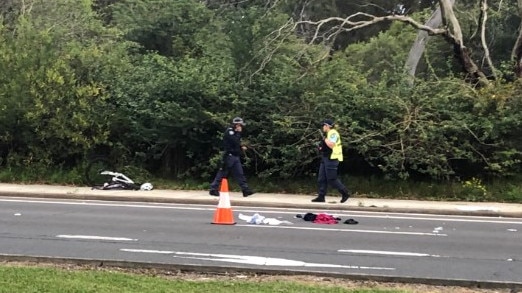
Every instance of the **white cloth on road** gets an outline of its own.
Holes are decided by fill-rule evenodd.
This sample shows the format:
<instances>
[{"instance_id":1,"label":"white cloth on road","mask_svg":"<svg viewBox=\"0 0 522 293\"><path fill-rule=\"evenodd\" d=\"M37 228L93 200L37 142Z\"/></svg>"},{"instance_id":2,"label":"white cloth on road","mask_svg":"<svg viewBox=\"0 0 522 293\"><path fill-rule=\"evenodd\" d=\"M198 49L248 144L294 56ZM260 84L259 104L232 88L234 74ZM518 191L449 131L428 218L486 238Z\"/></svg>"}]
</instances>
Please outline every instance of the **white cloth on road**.
<instances>
[{"instance_id":1,"label":"white cloth on road","mask_svg":"<svg viewBox=\"0 0 522 293\"><path fill-rule=\"evenodd\" d=\"M251 216L245 215L240 213L238 217L242 220L248 222L246 223L255 224L278 225L283 224L292 224L294 223L284 220L279 220L275 218L267 218L257 213Z\"/></svg>"}]
</instances>

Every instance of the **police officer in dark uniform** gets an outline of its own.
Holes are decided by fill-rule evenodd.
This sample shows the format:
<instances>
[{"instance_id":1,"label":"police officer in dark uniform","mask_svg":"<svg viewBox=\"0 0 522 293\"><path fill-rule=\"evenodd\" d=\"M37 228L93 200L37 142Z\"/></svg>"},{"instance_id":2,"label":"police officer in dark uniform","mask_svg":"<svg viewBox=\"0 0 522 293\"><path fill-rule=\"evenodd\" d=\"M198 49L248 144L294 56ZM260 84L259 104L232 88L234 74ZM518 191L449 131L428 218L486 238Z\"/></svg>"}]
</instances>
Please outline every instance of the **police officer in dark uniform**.
<instances>
[{"instance_id":1,"label":"police officer in dark uniform","mask_svg":"<svg viewBox=\"0 0 522 293\"><path fill-rule=\"evenodd\" d=\"M318 173L318 196L311 201L314 202L325 202L325 197L327 193L327 188L329 184L340 192L342 196L340 202L343 203L347 201L351 194L344 184L339 180L337 172L339 163L343 161L343 157L341 137L338 131L334 127L335 125L332 119L325 119L322 124L322 131L326 133L326 137L323 137L319 145L319 149L321 153L321 162Z\"/></svg>"},{"instance_id":2,"label":"police officer in dark uniform","mask_svg":"<svg viewBox=\"0 0 522 293\"><path fill-rule=\"evenodd\" d=\"M227 177L230 172L241 188L244 197L248 197L254 193L249 187L245 178L240 158L241 152L247 148L241 145L241 133L243 128L246 124L241 117L235 117L232 121L231 126L226 129L223 138L223 147L224 151L223 158L223 164L210 186L209 194L213 196L219 196L219 191L218 191L222 178Z\"/></svg>"}]
</instances>

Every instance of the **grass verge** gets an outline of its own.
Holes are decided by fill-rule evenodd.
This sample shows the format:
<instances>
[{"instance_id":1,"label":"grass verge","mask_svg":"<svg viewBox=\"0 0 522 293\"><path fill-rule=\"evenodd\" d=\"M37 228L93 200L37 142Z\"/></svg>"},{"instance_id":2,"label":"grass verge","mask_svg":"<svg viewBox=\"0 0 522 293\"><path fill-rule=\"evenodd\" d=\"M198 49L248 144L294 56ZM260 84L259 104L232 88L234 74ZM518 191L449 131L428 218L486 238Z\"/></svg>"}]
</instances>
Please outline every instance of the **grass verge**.
<instances>
[{"instance_id":1,"label":"grass verge","mask_svg":"<svg viewBox=\"0 0 522 293\"><path fill-rule=\"evenodd\" d=\"M328 285L322 284L315 284L277 279L269 280L245 280L230 278L223 279L195 275L173 276L139 274L101 269L82 269L67 267L41 267L22 265L2 265L0 269L0 292L92 292L100 293L127 292L181 292L185 293L206 292L220 293L241 292L271 293L276 292L286 292L290 293L305 292L337 293L348 292L372 293L383 292L410 292L403 290L396 289L360 288L346 288L333 284Z\"/></svg>"}]
</instances>

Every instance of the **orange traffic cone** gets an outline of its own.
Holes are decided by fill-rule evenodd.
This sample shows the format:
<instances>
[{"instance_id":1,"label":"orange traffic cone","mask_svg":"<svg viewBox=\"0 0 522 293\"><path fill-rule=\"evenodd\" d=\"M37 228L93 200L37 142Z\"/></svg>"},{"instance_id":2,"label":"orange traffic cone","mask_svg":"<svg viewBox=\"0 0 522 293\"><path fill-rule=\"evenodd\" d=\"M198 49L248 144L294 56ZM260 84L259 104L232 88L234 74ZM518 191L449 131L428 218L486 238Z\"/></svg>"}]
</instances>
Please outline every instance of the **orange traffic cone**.
<instances>
[{"instance_id":1,"label":"orange traffic cone","mask_svg":"<svg viewBox=\"0 0 522 293\"><path fill-rule=\"evenodd\" d=\"M229 191L228 186L228 182L227 178L223 178L221 182L220 195L219 199L218 206L215 212L214 217L212 224L233 225L237 223L234 220L233 213L231 208Z\"/></svg>"}]
</instances>

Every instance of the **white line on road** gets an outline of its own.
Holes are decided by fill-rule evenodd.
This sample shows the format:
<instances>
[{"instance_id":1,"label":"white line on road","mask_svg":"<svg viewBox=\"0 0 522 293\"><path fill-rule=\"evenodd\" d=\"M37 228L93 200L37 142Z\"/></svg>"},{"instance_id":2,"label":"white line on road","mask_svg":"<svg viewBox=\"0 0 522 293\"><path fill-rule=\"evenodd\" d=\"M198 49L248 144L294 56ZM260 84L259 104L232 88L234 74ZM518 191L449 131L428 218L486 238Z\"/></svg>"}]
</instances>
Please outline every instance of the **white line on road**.
<instances>
[{"instance_id":1,"label":"white line on road","mask_svg":"<svg viewBox=\"0 0 522 293\"><path fill-rule=\"evenodd\" d=\"M120 249L120 251L129 252L143 253L158 254L173 254L176 252L174 251L167 251L155 250L137 249Z\"/></svg>"},{"instance_id":2,"label":"white line on road","mask_svg":"<svg viewBox=\"0 0 522 293\"><path fill-rule=\"evenodd\" d=\"M455 222L485 223L522 225L522 221L518 218L498 220L499 218L478 216L456 216L440 215L418 216L423 214L393 213L352 211L348 212L344 211L333 212L329 212L343 218L344 217L356 215L361 218L375 218L421 220L432 221ZM106 201L86 200L75 200L73 199L65 201L51 200L41 199L41 200L14 198L1 198L0 202L18 202L27 203L50 204L69 205L92 206L135 208L166 209L183 210L189 210L212 211L216 208L204 205L200 205L165 203L150 203L146 204L135 202L130 202L126 203ZM277 214L293 214L296 212L289 212L289 207L282 210L277 208L270 208L266 213ZM247 208L236 208L236 212L250 212L254 210ZM259 212L257 209L255 212Z\"/></svg>"},{"instance_id":3,"label":"white line on road","mask_svg":"<svg viewBox=\"0 0 522 293\"><path fill-rule=\"evenodd\" d=\"M173 254L173 257L178 258L211 261L234 263L247 264L262 266L272 266L295 267L335 268L359 269L364 270L395 270L395 268L383 267L354 266L350 265L327 264L321 263L309 263L301 261L279 258L264 257L244 255L213 254L170 251L149 250L139 249L120 249L120 251L142 253Z\"/></svg>"},{"instance_id":4,"label":"white line on road","mask_svg":"<svg viewBox=\"0 0 522 293\"><path fill-rule=\"evenodd\" d=\"M123 237L110 237L100 236L80 235L56 235L57 238L74 239L94 240L99 240L118 241L138 241L138 239L127 238Z\"/></svg>"},{"instance_id":5,"label":"white line on road","mask_svg":"<svg viewBox=\"0 0 522 293\"><path fill-rule=\"evenodd\" d=\"M305 227L275 226L253 225L235 225L241 227L263 228L286 229L306 230L327 231L345 232L364 233L390 234L399 235L427 236L447 236L447 234L434 233L412 232L389 231L379 230L365 230L343 229L330 228L320 227Z\"/></svg>"},{"instance_id":6,"label":"white line on road","mask_svg":"<svg viewBox=\"0 0 522 293\"><path fill-rule=\"evenodd\" d=\"M66 201L48 200L44 199L40 200L31 200L9 199L0 199L0 202L16 202L27 203L50 204L67 205L90 206L112 207L137 208L164 209L189 210L215 210L215 208L205 207L202 205L176 204L172 203L143 203L131 202L125 203L109 201L85 200L77 200L73 199Z\"/></svg>"},{"instance_id":7,"label":"white line on road","mask_svg":"<svg viewBox=\"0 0 522 293\"><path fill-rule=\"evenodd\" d=\"M358 254L371 254L382 255L403 256L409 256L428 257L440 257L440 255L432 255L424 253L404 252L385 251L369 250L346 250L340 249L342 250L338 250L338 252L342 252Z\"/></svg>"}]
</instances>

